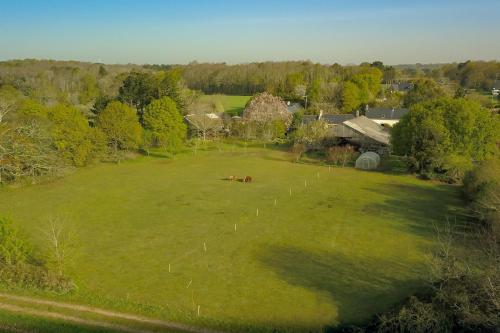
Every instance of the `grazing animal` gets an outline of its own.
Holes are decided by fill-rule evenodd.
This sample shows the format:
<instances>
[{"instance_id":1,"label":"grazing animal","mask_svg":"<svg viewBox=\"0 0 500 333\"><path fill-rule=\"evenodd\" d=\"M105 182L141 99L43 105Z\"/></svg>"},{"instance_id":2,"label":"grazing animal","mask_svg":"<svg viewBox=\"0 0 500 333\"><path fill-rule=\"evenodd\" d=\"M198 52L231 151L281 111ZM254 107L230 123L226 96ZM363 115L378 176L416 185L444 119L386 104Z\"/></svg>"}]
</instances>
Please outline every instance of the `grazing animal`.
<instances>
[{"instance_id":1,"label":"grazing animal","mask_svg":"<svg viewBox=\"0 0 500 333\"><path fill-rule=\"evenodd\" d=\"M252 177L250 176L245 176L244 180L242 180L246 183L252 182Z\"/></svg>"},{"instance_id":2,"label":"grazing animal","mask_svg":"<svg viewBox=\"0 0 500 333\"><path fill-rule=\"evenodd\" d=\"M229 176L227 179L227 180L232 181L233 181L237 178L234 176Z\"/></svg>"}]
</instances>

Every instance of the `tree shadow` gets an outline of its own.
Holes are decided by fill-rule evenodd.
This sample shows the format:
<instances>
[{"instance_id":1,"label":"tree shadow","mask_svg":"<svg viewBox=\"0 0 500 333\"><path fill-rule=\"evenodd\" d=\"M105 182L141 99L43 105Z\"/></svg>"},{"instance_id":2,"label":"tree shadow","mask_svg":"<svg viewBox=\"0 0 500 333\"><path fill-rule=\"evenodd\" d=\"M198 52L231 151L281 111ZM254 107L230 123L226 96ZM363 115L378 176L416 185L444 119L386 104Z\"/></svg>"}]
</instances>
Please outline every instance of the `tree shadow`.
<instances>
[{"instance_id":1,"label":"tree shadow","mask_svg":"<svg viewBox=\"0 0 500 333\"><path fill-rule=\"evenodd\" d=\"M423 267L408 267L401 262L365 257L348 257L338 252L310 252L299 248L280 246L269 246L262 249L258 255L259 261L275 272L280 279L292 285L303 287L316 292L322 293L331 299L338 308L336 321L324 329L334 332L339 325L350 325L363 324L376 314L387 310L413 293L425 286L425 281L416 279L413 270L424 269ZM391 272L398 272L398 277L394 276ZM296 327L301 330L307 327Z\"/></svg>"},{"instance_id":2,"label":"tree shadow","mask_svg":"<svg viewBox=\"0 0 500 333\"><path fill-rule=\"evenodd\" d=\"M467 230L466 215L466 211L458 194L458 187L445 184L440 184L436 186L424 186L405 184L380 184L377 186L363 189L378 194L383 193L386 197L385 201L376 203L371 202L363 207L361 211L374 216L382 216L389 221L397 219L397 223L393 223L395 228L402 228L406 231L421 236L429 237L435 234L437 230L441 230L449 225L453 226L455 232L462 233Z\"/></svg>"}]
</instances>

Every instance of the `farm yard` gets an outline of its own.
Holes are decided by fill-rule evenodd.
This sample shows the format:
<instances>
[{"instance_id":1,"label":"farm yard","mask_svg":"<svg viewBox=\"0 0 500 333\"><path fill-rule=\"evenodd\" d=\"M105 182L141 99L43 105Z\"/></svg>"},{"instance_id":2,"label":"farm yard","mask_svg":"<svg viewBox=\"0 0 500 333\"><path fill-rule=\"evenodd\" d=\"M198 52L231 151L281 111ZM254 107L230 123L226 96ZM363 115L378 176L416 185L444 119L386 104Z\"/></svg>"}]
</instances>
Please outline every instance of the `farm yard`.
<instances>
[{"instance_id":1,"label":"farm yard","mask_svg":"<svg viewBox=\"0 0 500 333\"><path fill-rule=\"evenodd\" d=\"M157 157L143 157L119 164L100 164L81 169L66 177L47 184L0 189L0 210L36 244L44 244L44 231L51 221L56 221L70 237L66 265L67 275L79 286L77 291L57 299L226 331L321 331L324 327L364 322L376 313L386 310L421 287L426 277L426 256L435 245L435 229L456 218L460 204L457 187L440 183L421 181L410 175L386 172L365 172L349 168L332 168L322 165L291 163L289 154L277 147L261 148L255 145L248 148L228 144L213 150L181 153L173 159ZM254 179L250 184L226 180L229 176L244 177L248 175ZM37 296L51 299L54 295L37 292Z\"/></svg>"}]
</instances>

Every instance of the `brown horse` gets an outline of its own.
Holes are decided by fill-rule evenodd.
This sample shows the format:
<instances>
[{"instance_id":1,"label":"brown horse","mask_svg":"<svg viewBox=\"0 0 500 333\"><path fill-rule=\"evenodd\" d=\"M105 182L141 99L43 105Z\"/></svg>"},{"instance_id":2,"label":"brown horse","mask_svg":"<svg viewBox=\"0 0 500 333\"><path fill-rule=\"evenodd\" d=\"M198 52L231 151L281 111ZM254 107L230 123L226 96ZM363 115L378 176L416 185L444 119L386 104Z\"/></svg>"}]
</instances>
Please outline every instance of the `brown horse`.
<instances>
[{"instance_id":1,"label":"brown horse","mask_svg":"<svg viewBox=\"0 0 500 333\"><path fill-rule=\"evenodd\" d=\"M245 176L245 179L244 177L243 182L248 183L252 182L252 177L250 176Z\"/></svg>"}]
</instances>

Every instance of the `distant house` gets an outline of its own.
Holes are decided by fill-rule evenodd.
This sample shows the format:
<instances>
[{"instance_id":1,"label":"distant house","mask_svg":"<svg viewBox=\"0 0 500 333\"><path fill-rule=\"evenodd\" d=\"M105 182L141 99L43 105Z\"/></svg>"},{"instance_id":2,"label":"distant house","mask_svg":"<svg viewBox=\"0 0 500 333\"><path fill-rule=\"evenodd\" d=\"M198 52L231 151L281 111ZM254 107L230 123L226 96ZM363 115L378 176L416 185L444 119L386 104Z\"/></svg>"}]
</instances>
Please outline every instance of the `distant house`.
<instances>
[{"instance_id":1,"label":"distant house","mask_svg":"<svg viewBox=\"0 0 500 333\"><path fill-rule=\"evenodd\" d=\"M392 83L389 88L390 91L393 92L406 92L410 90L414 87L414 84L409 82L401 82L397 83Z\"/></svg>"},{"instance_id":2,"label":"distant house","mask_svg":"<svg viewBox=\"0 0 500 333\"><path fill-rule=\"evenodd\" d=\"M498 80L496 80L493 85L492 90L492 94L495 96L499 96L500 94L500 81Z\"/></svg>"},{"instance_id":3,"label":"distant house","mask_svg":"<svg viewBox=\"0 0 500 333\"><path fill-rule=\"evenodd\" d=\"M410 111L404 108L371 108L366 110L365 115L368 118L381 125L387 125L392 126L398 122L405 115Z\"/></svg>"}]
</instances>

